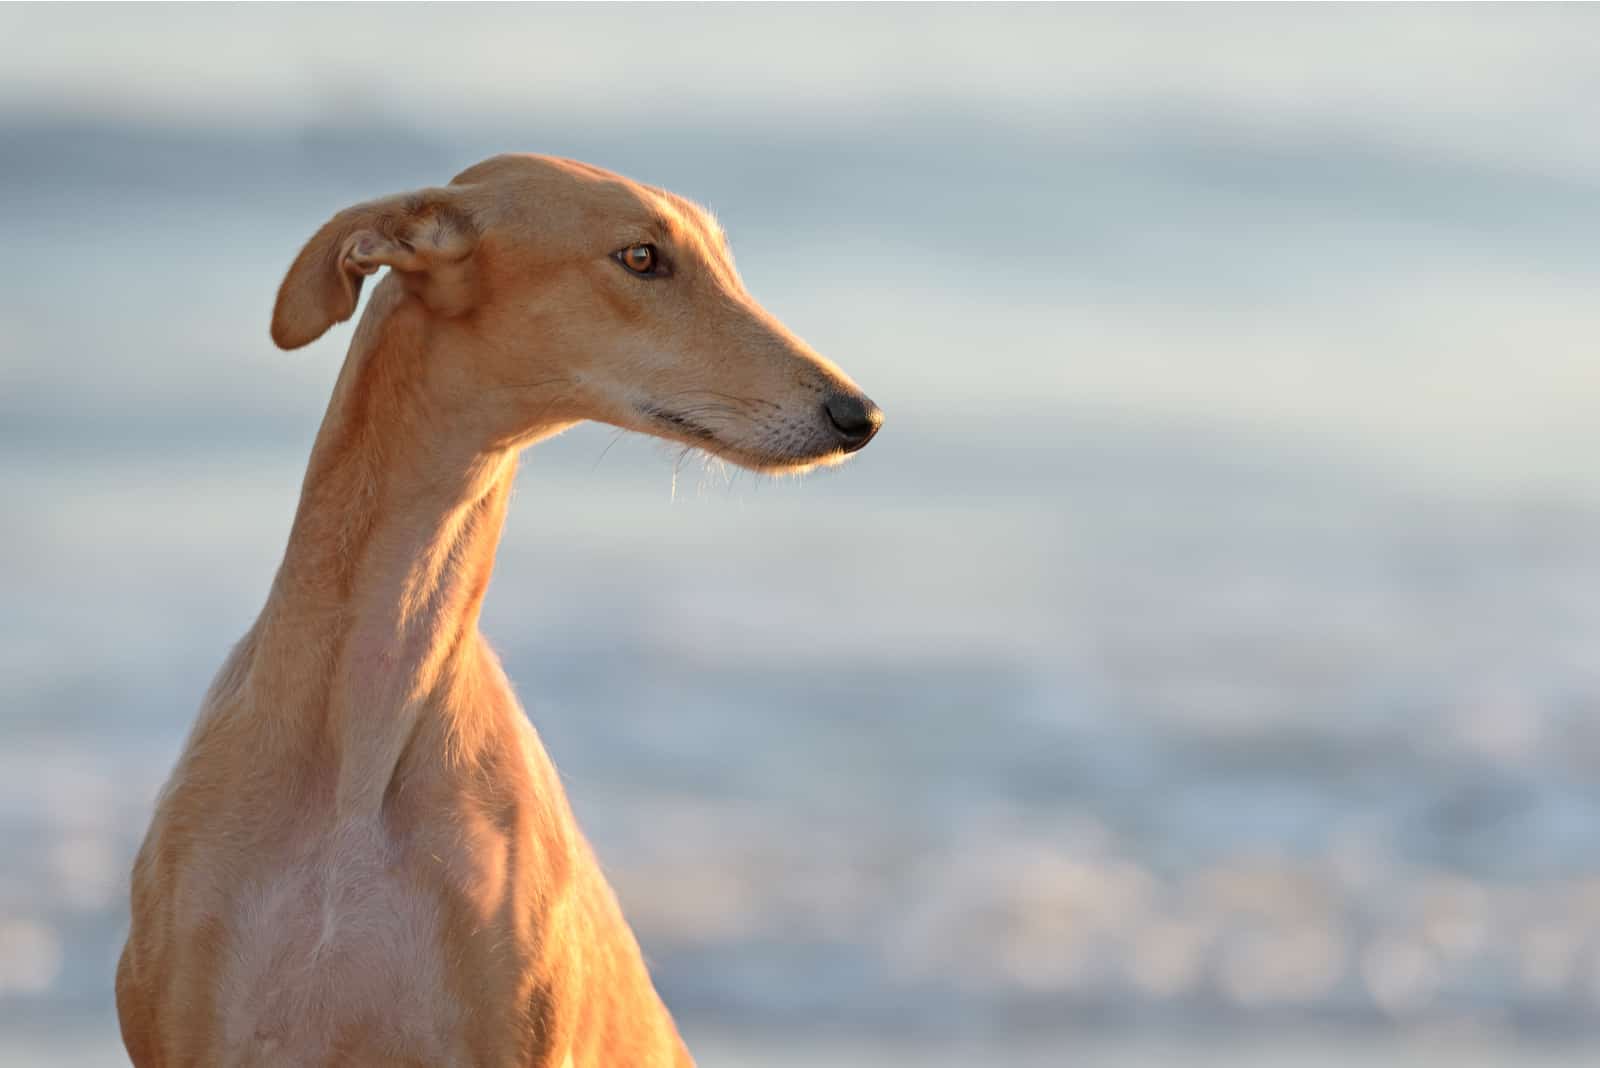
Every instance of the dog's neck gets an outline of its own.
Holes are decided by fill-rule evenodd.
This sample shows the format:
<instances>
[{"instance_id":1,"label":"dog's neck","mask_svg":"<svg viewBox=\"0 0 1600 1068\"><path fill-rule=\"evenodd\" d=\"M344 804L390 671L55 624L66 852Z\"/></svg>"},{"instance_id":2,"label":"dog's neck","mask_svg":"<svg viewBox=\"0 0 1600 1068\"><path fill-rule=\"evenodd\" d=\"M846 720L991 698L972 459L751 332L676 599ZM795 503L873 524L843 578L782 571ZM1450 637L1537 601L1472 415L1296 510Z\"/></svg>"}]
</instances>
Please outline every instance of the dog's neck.
<instances>
[{"instance_id":1,"label":"dog's neck","mask_svg":"<svg viewBox=\"0 0 1600 1068\"><path fill-rule=\"evenodd\" d=\"M298 675L284 678L273 703L332 748L338 767L338 807L344 813L375 812L418 723L426 716L462 717L473 715L472 689L484 664L476 624L493 565L516 465L515 447L485 447L482 431L453 406L431 355L426 318L395 284L376 290L351 346L311 456L290 540L257 635L258 654L271 664L300 666ZM445 723L448 734L468 725Z\"/></svg>"}]
</instances>

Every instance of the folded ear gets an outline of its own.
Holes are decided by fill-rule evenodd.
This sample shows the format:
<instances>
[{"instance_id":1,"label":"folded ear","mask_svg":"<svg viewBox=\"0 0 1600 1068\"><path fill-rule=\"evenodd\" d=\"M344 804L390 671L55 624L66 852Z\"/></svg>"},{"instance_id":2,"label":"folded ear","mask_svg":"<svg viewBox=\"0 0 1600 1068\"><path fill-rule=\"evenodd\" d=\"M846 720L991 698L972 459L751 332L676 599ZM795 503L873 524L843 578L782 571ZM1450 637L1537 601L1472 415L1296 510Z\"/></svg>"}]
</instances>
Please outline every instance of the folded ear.
<instances>
[{"instance_id":1,"label":"folded ear","mask_svg":"<svg viewBox=\"0 0 1600 1068\"><path fill-rule=\"evenodd\" d=\"M386 266L403 273L408 288L438 314L460 315L476 303L476 276L472 259L478 236L469 216L459 205L459 190L430 189L367 202L344 210L319 229L296 258L279 288L270 329L274 342L286 350L306 345L354 313L364 277Z\"/></svg>"}]
</instances>

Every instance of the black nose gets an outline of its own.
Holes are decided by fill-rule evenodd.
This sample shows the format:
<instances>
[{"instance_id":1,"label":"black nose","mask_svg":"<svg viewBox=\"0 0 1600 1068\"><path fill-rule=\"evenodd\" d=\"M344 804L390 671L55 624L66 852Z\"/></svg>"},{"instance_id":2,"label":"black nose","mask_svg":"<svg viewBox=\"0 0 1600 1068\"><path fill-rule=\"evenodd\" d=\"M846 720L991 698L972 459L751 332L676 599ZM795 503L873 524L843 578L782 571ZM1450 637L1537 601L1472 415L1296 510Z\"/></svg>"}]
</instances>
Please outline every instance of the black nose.
<instances>
[{"instance_id":1,"label":"black nose","mask_svg":"<svg viewBox=\"0 0 1600 1068\"><path fill-rule=\"evenodd\" d=\"M845 451L854 451L866 445L882 425L884 417L880 409L868 398L860 394L832 393L823 404L829 422L843 440Z\"/></svg>"}]
</instances>

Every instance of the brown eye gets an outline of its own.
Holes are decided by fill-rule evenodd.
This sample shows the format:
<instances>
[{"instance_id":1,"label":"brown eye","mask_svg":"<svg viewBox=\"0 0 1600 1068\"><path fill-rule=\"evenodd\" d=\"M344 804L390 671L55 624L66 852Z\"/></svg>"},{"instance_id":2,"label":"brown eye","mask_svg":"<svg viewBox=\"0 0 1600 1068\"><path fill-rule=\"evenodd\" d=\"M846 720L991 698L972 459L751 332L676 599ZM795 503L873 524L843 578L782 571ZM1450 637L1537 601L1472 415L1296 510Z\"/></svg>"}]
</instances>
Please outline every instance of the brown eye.
<instances>
[{"instance_id":1,"label":"brown eye","mask_svg":"<svg viewBox=\"0 0 1600 1068\"><path fill-rule=\"evenodd\" d=\"M653 244L638 244L627 247L616 254L621 263L636 275L652 275L657 273L660 261L658 251Z\"/></svg>"}]
</instances>

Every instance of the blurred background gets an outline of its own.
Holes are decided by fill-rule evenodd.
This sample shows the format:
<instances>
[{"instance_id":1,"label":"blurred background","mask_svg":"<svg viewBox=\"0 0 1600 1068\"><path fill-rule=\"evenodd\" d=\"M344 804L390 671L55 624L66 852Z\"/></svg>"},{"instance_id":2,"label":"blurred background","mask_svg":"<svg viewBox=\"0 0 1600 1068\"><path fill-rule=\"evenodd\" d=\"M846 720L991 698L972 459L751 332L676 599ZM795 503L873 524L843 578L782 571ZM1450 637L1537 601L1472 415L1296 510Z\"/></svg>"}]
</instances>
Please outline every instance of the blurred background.
<instances>
[{"instance_id":1,"label":"blurred background","mask_svg":"<svg viewBox=\"0 0 1600 1068\"><path fill-rule=\"evenodd\" d=\"M0 8L0 1064L121 1064L109 979L126 927L126 869L209 677L259 609L286 536L306 455L352 328L289 355L269 345L267 319L280 274L315 227L348 203L432 183L504 149L571 155L692 196L720 213L752 291L885 406L886 431L846 468L782 483L732 472L599 427L582 427L527 457L483 622L557 762L686 1035L705 1065L1408 1065L1580 1065L1600 1056L1600 316L1600 9L1568 7L282 7Z\"/></svg>"}]
</instances>

